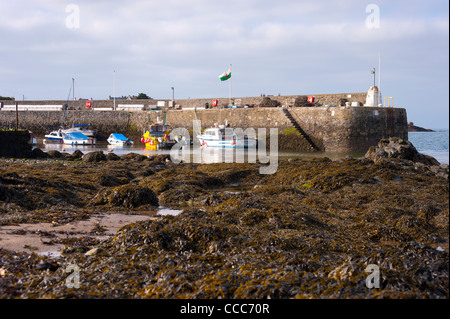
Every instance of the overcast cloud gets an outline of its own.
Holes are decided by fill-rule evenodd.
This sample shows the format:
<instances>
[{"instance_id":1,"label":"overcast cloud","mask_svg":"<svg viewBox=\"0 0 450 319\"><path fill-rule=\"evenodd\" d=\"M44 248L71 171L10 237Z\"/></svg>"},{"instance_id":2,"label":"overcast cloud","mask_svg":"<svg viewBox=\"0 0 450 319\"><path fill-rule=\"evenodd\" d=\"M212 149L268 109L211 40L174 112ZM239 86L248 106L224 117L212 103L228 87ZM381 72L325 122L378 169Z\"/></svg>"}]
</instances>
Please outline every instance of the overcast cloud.
<instances>
[{"instance_id":1,"label":"overcast cloud","mask_svg":"<svg viewBox=\"0 0 450 319\"><path fill-rule=\"evenodd\" d=\"M228 97L228 82L221 82L217 77L232 64L233 97L267 94L281 95L364 92L373 84L372 68L378 69L378 53L382 55L381 84L382 96L393 96L395 106L407 108L408 119L418 125L434 128L448 128L449 104L449 21L447 0L379 1L344 0L308 1L286 0L269 1L263 0L199 0L129 1L43 0L33 1L17 0L0 2L0 95L13 96L19 99L67 99L72 79L75 78L75 98L107 99L113 92L113 74L115 69L116 96L145 93L154 98L172 98L171 87L175 87L175 98ZM375 13L365 10L372 3L380 9L379 26L368 28L367 19Z\"/></svg>"}]
</instances>

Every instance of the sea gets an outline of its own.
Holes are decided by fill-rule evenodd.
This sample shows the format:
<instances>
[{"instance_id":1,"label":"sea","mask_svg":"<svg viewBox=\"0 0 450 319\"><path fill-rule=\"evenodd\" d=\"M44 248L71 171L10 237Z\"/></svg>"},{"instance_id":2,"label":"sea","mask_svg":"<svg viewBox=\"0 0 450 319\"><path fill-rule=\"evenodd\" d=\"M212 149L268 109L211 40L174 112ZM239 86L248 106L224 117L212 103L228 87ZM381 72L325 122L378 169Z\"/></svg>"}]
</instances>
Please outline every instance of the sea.
<instances>
[{"instance_id":1,"label":"sea","mask_svg":"<svg viewBox=\"0 0 450 319\"><path fill-rule=\"evenodd\" d=\"M442 164L449 164L449 129L437 130L433 132L408 132L409 139L419 152L434 157ZM77 149L85 153L95 151L102 151L105 153L112 152L119 156L131 153L135 153L145 155L149 157L162 154L170 154L170 150L165 150L153 151L146 149L140 141L136 141L132 146L116 146L110 145L105 141L99 141L93 146L70 146L62 144L50 144L40 143L36 145L44 151L55 150L62 152L72 153ZM204 150L196 149L192 148L190 152L190 160L194 163L194 154L198 155L200 153L201 163L236 162L236 153L229 149L223 150L215 148ZM281 158L285 157L290 158L301 157L305 158L318 157L327 157L333 160L337 160L342 159L348 156L357 157L361 157L365 154L318 152L309 153L293 152L280 152L276 155ZM247 151L244 157L248 159ZM257 157L260 154L252 154ZM267 156L271 155L268 150Z\"/></svg>"},{"instance_id":2,"label":"sea","mask_svg":"<svg viewBox=\"0 0 450 319\"><path fill-rule=\"evenodd\" d=\"M433 132L409 132L408 137L409 141L414 145L418 152L428 155L432 156L442 164L449 164L449 129L440 129Z\"/></svg>"}]
</instances>

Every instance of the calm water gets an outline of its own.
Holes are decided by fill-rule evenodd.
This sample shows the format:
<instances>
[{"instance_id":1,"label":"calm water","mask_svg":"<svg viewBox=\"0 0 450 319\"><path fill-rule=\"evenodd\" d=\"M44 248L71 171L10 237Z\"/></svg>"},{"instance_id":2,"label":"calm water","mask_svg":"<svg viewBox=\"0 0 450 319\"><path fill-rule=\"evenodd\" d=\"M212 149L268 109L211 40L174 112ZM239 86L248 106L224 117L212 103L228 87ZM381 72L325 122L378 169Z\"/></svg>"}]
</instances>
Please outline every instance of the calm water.
<instances>
[{"instance_id":1,"label":"calm water","mask_svg":"<svg viewBox=\"0 0 450 319\"><path fill-rule=\"evenodd\" d=\"M409 140L416 148L420 153L426 154L432 156L438 160L442 164L449 164L449 129L445 130L436 130L436 132L408 132Z\"/></svg>"},{"instance_id":2,"label":"calm water","mask_svg":"<svg viewBox=\"0 0 450 319\"><path fill-rule=\"evenodd\" d=\"M419 152L435 157L441 164L449 164L449 130L441 130L434 132L409 132L409 139ZM85 153L95 151L102 151L105 153L112 152L119 156L127 154L131 152L148 156L152 156L164 154L170 154L170 150L153 151L145 149L140 141L136 141L134 145L121 147L109 145L106 141L99 141L95 146L69 146L62 144L43 144L40 138L40 142L37 146L45 151L54 150L71 154L77 149ZM201 159L201 163L236 162L236 150L229 149L211 148L201 149L191 147L191 162L198 162L193 158ZM279 158L300 157L327 157L333 160L343 159L347 156L360 157L365 154L359 153L359 154L319 152L310 153L292 152L278 152ZM245 160L247 163L249 154L245 150ZM251 153L250 156L254 156L258 160L259 158L258 154ZM270 155L269 150L266 155Z\"/></svg>"},{"instance_id":3,"label":"calm water","mask_svg":"<svg viewBox=\"0 0 450 319\"><path fill-rule=\"evenodd\" d=\"M72 154L75 150L79 150L84 153L96 151L103 151L105 154L110 152L120 156L130 153L135 153L144 155L149 157L157 155L170 154L171 150L164 150L154 151L146 149L140 141L135 142L135 144L130 146L113 146L104 141L98 141L94 146L70 146L56 143L46 144L40 143L36 146L46 152L50 150L56 150ZM223 148L195 148L191 145L189 154L191 162L200 163L209 163L232 162L236 162L236 149ZM333 160L342 159L350 155L356 157L362 156L365 154L353 153L344 153L316 152L312 153L290 152L278 152L278 157L282 158L305 157L309 158L318 157L327 157ZM244 152L244 162L254 162L253 158L259 161L260 157L257 151L250 151L239 149L239 152ZM269 149L266 153L267 157L271 155ZM181 159L182 154L180 150L178 157Z\"/></svg>"}]
</instances>

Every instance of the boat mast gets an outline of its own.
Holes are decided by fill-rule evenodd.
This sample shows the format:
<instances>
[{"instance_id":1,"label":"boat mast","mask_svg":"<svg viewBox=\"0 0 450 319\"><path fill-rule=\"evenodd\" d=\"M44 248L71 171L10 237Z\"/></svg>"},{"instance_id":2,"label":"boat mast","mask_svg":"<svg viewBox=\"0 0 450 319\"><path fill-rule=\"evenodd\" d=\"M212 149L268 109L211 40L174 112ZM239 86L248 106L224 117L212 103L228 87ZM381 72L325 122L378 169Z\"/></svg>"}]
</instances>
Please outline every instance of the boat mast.
<instances>
[{"instance_id":1,"label":"boat mast","mask_svg":"<svg viewBox=\"0 0 450 319\"><path fill-rule=\"evenodd\" d=\"M70 87L68 96L67 101L67 102L64 106L64 111L61 124L60 128L63 129L64 127L64 122L66 111L67 110L70 97L70 92L71 94L72 87Z\"/></svg>"},{"instance_id":2,"label":"boat mast","mask_svg":"<svg viewBox=\"0 0 450 319\"><path fill-rule=\"evenodd\" d=\"M75 100L74 93L74 78L72 78L72 86L73 100ZM73 102L73 118L72 127L74 127L75 110L74 104Z\"/></svg>"}]
</instances>

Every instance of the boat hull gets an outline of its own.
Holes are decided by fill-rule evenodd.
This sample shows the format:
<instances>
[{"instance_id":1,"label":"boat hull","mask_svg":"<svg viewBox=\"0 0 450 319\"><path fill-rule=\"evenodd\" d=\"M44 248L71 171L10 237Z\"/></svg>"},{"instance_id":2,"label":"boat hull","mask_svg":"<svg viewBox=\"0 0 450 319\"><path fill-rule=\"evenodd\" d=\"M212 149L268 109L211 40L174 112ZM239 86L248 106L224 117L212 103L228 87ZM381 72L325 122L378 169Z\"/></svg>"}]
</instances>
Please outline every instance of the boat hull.
<instances>
[{"instance_id":1,"label":"boat hull","mask_svg":"<svg viewBox=\"0 0 450 319\"><path fill-rule=\"evenodd\" d=\"M63 142L64 144L69 145L75 146L80 145L78 146L90 145L94 145L95 143L94 139L90 138L86 140L86 139L75 140L71 139L64 139Z\"/></svg>"},{"instance_id":2,"label":"boat hull","mask_svg":"<svg viewBox=\"0 0 450 319\"><path fill-rule=\"evenodd\" d=\"M210 147L233 148L256 148L257 144L257 139L252 137L244 136L239 136L235 133L234 129L230 127L220 126L215 127L206 129L203 134L197 136L202 146Z\"/></svg>"},{"instance_id":3,"label":"boat hull","mask_svg":"<svg viewBox=\"0 0 450 319\"><path fill-rule=\"evenodd\" d=\"M150 150L170 149L170 148L176 144L176 142L171 140L168 141L166 140L159 141L158 138L151 137L149 138L142 138L141 142L145 144L145 149Z\"/></svg>"},{"instance_id":4,"label":"boat hull","mask_svg":"<svg viewBox=\"0 0 450 319\"><path fill-rule=\"evenodd\" d=\"M122 134L117 133L113 133L108 137L107 141L110 145L121 146L133 145L133 141L127 138Z\"/></svg>"},{"instance_id":5,"label":"boat hull","mask_svg":"<svg viewBox=\"0 0 450 319\"><path fill-rule=\"evenodd\" d=\"M227 140L225 139L221 140L213 139L209 139L201 137L198 137L202 146L205 147L211 147L232 148L256 148L257 144L257 140L251 139L247 139Z\"/></svg>"},{"instance_id":6,"label":"boat hull","mask_svg":"<svg viewBox=\"0 0 450 319\"><path fill-rule=\"evenodd\" d=\"M45 142L48 143L63 143L63 138L57 138L45 136Z\"/></svg>"},{"instance_id":7,"label":"boat hull","mask_svg":"<svg viewBox=\"0 0 450 319\"><path fill-rule=\"evenodd\" d=\"M76 146L80 145L81 146L87 145L91 145L95 144L95 139L90 137L88 137L81 133L76 132L74 133L66 133L63 139L64 144L69 145Z\"/></svg>"},{"instance_id":8,"label":"boat hull","mask_svg":"<svg viewBox=\"0 0 450 319\"><path fill-rule=\"evenodd\" d=\"M108 140L108 142L110 145L123 146L132 145L133 143L129 141L120 141Z\"/></svg>"},{"instance_id":9,"label":"boat hull","mask_svg":"<svg viewBox=\"0 0 450 319\"><path fill-rule=\"evenodd\" d=\"M156 123L151 125L147 131L143 134L141 138L141 142L145 144L145 150L152 150L169 149L177 143L170 138L170 134L169 125L160 123Z\"/></svg>"}]
</instances>

